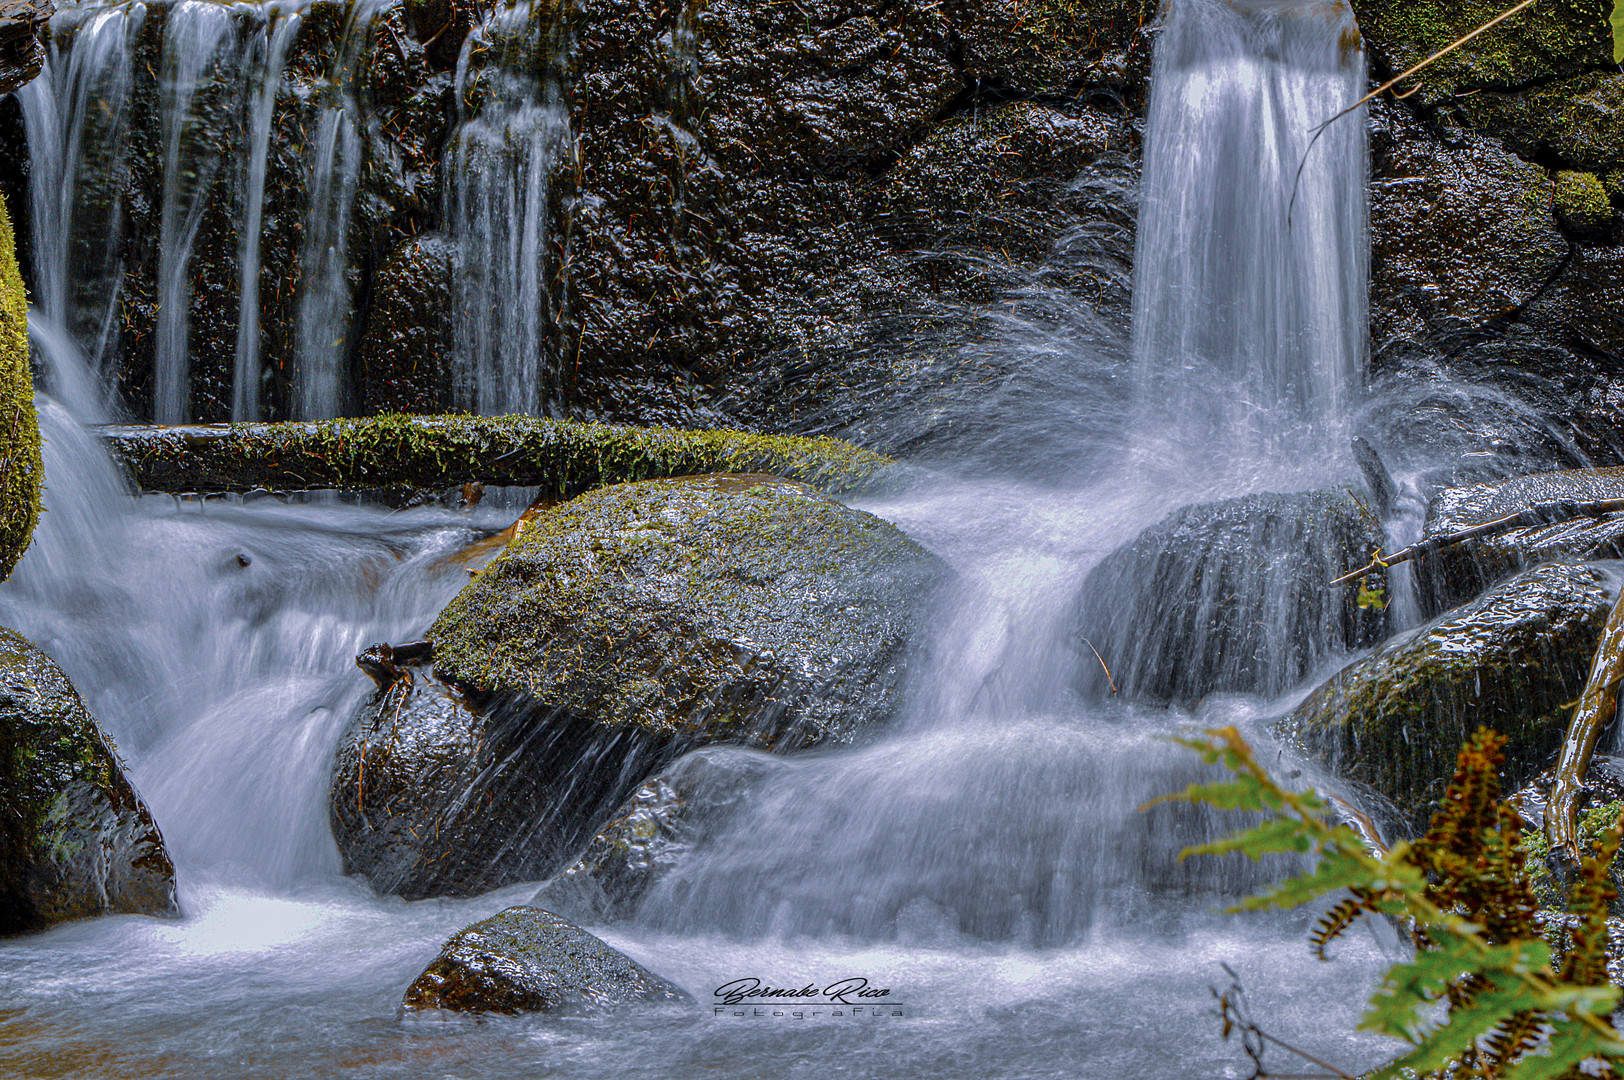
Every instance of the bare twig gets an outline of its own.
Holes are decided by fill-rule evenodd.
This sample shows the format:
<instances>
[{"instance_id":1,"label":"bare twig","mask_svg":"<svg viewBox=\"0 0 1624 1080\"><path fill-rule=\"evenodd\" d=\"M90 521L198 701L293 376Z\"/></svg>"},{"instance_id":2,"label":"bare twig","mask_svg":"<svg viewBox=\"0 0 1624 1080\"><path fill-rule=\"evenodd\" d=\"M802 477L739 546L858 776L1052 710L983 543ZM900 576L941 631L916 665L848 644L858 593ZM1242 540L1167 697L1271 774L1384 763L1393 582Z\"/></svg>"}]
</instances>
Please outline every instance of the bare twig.
<instances>
[{"instance_id":1,"label":"bare twig","mask_svg":"<svg viewBox=\"0 0 1624 1080\"><path fill-rule=\"evenodd\" d=\"M1103 657L1098 650L1088 638L1079 635L1082 641L1091 649L1106 673L1112 694L1118 693L1118 687L1114 680L1112 673Z\"/></svg>"},{"instance_id":2,"label":"bare twig","mask_svg":"<svg viewBox=\"0 0 1624 1080\"><path fill-rule=\"evenodd\" d=\"M1332 124L1357 110L1405 80L1467 44L1482 34L1532 5L1537 0L1522 0L1512 7L1383 84L1352 105L1315 128L1309 146L1305 151L1295 176L1291 200L1288 206L1288 228L1291 222L1300 182L1308 157L1318 140ZM1401 100L1414 94L1418 87L1398 97Z\"/></svg>"},{"instance_id":3,"label":"bare twig","mask_svg":"<svg viewBox=\"0 0 1624 1080\"><path fill-rule=\"evenodd\" d=\"M1221 992L1215 988L1211 991L1219 1004L1219 1015L1223 1025L1223 1038L1227 1040L1234 1033L1240 1033L1242 1048L1253 1063L1253 1072L1249 1080L1357 1080L1354 1076L1264 1031L1251 1017L1238 976L1228 964L1220 965L1231 980L1230 986ZM1275 1073L1267 1071L1263 1059L1265 1045L1274 1045L1325 1071L1321 1073Z\"/></svg>"},{"instance_id":4,"label":"bare twig","mask_svg":"<svg viewBox=\"0 0 1624 1080\"><path fill-rule=\"evenodd\" d=\"M1518 528L1551 524L1582 517L1599 517L1624 511L1624 498L1592 501L1556 500L1533 505L1526 509L1485 523L1420 541L1390 555L1376 554L1371 562L1334 580L1331 584L1337 585L1377 570L1421 557L1460 543L1513 531Z\"/></svg>"}]
</instances>

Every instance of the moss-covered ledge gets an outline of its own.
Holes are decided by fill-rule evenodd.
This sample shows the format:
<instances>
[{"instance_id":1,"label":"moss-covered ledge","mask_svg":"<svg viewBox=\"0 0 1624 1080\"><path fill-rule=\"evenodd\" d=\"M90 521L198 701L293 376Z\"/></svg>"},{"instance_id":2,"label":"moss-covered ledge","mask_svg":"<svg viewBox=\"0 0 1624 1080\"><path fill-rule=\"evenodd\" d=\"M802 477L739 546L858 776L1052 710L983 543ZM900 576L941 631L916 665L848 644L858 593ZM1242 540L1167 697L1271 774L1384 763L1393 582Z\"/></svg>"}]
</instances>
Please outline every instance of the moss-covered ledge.
<instances>
[{"instance_id":1,"label":"moss-covered ledge","mask_svg":"<svg viewBox=\"0 0 1624 1080\"><path fill-rule=\"evenodd\" d=\"M28 303L16 256L13 228L4 201L0 199L0 581L7 577L30 543L38 517L43 472L40 437L33 398L33 379L28 332Z\"/></svg>"},{"instance_id":2,"label":"moss-covered ledge","mask_svg":"<svg viewBox=\"0 0 1624 1080\"><path fill-rule=\"evenodd\" d=\"M536 486L564 498L606 484L711 473L763 473L800 481L828 493L841 494L870 488L895 465L890 459L835 439L759 435L736 431L641 428L518 416L387 416L329 421L179 426L110 426L99 429L102 439L141 490L176 493L373 489L386 488L439 489L473 481L491 485Z\"/></svg>"}]
</instances>

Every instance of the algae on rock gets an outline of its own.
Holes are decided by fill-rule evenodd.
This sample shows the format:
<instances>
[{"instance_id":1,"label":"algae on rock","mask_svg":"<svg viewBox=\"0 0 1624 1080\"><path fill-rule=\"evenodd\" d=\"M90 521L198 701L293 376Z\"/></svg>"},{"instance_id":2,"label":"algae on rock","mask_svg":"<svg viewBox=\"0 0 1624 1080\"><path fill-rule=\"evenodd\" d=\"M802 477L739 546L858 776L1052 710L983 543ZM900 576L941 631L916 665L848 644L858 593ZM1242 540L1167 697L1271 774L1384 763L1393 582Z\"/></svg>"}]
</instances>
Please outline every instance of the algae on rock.
<instances>
[{"instance_id":1,"label":"algae on rock","mask_svg":"<svg viewBox=\"0 0 1624 1080\"><path fill-rule=\"evenodd\" d=\"M28 301L18 267L13 229L4 204L0 199L0 581L8 576L30 543L39 512L43 471L38 424L33 397L33 376L28 335Z\"/></svg>"}]
</instances>

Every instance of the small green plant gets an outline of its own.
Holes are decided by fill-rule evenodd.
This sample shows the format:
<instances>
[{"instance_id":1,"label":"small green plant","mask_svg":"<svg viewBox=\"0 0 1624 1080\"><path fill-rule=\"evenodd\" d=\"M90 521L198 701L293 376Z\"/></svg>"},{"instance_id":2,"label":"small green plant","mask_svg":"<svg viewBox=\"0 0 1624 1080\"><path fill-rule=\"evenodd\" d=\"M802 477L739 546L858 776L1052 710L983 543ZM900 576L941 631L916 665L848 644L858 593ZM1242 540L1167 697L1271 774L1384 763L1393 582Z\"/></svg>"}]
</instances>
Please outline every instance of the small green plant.
<instances>
[{"instance_id":1,"label":"small green plant","mask_svg":"<svg viewBox=\"0 0 1624 1080\"><path fill-rule=\"evenodd\" d=\"M1417 949L1413 959L1389 967L1359 1026L1409 1043L1412 1048L1371 1075L1370 1080L1428 1077L1541 1080L1618 1075L1624 1041L1608 1020L1620 993L1606 981L1607 908L1616 895L1607 873L1624 835L1624 814L1618 815L1581 865L1570 903L1574 917L1557 927L1559 962L1553 963L1552 944L1542 937L1517 814L1501 800L1499 776L1505 739L1482 728L1464 746L1444 801L1424 837L1375 852L1353 829L1334 823L1334 805L1312 792L1292 792L1272 779L1235 728L1221 728L1178 741L1233 772L1233 780L1196 784L1161 801L1185 801L1270 815L1263 823L1217 842L1188 849L1183 855L1317 855L1315 869L1278 883L1232 910L1295 907L1332 894L1346 894L1321 918L1310 939L1322 960L1327 945L1367 914L1383 914L1407 928ZM1234 1023L1227 994L1223 1000L1226 1038Z\"/></svg>"}]
</instances>

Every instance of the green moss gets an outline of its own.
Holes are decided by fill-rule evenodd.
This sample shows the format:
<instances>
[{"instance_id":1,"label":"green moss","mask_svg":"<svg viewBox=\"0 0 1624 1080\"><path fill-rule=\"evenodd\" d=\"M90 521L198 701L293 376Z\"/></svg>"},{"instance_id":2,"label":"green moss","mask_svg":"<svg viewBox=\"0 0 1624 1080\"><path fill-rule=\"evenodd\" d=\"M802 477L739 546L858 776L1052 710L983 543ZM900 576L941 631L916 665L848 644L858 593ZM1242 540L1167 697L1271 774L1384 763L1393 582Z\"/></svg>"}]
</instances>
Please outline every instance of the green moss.
<instances>
[{"instance_id":1,"label":"green moss","mask_svg":"<svg viewBox=\"0 0 1624 1080\"><path fill-rule=\"evenodd\" d=\"M1550 910L1566 912L1568 908L1568 896L1554 879L1546 862L1549 849L1547 838L1541 830L1529 829L1522 834L1520 844L1526 855L1526 866L1541 906ZM1578 820L1580 852L1589 852L1603 833L1612 827L1624 803L1615 801L1593 808ZM1624 893L1624 863L1616 855L1608 873L1615 887ZM1615 899L1612 914L1624 914L1624 903Z\"/></svg>"},{"instance_id":2,"label":"green moss","mask_svg":"<svg viewBox=\"0 0 1624 1080\"><path fill-rule=\"evenodd\" d=\"M496 484L539 486L552 495L566 497L607 484L690 475L762 473L801 481L829 493L848 493L873 485L895 462L836 439L762 435L737 431L640 428L529 417L414 416L392 415L311 423L221 425L212 427L112 429L105 438L142 488L165 491L239 491L261 486L285 490L330 489L352 490L387 487L441 488L473 480Z\"/></svg>"},{"instance_id":3,"label":"green moss","mask_svg":"<svg viewBox=\"0 0 1624 1080\"><path fill-rule=\"evenodd\" d=\"M35 411L27 322L27 298L17 261L11 221L0 199L0 581L7 577L30 543L39 513L43 473L38 425Z\"/></svg>"},{"instance_id":4,"label":"green moss","mask_svg":"<svg viewBox=\"0 0 1624 1080\"><path fill-rule=\"evenodd\" d=\"M1481 87L1515 87L1539 78L1571 73L1610 63L1612 51L1605 0L1548 0L1492 29L1421 74L1424 100L1435 101ZM1352 0L1367 40L1395 73L1408 68L1499 15L1506 5L1496 0Z\"/></svg>"},{"instance_id":5,"label":"green moss","mask_svg":"<svg viewBox=\"0 0 1624 1080\"><path fill-rule=\"evenodd\" d=\"M1557 172L1555 179L1555 207L1559 217L1579 226L1589 228L1600 228L1610 223L1613 217L1613 209L1606 189L1598 177L1591 173L1571 171Z\"/></svg>"}]
</instances>

